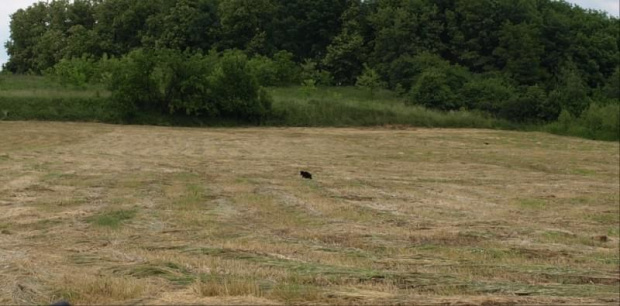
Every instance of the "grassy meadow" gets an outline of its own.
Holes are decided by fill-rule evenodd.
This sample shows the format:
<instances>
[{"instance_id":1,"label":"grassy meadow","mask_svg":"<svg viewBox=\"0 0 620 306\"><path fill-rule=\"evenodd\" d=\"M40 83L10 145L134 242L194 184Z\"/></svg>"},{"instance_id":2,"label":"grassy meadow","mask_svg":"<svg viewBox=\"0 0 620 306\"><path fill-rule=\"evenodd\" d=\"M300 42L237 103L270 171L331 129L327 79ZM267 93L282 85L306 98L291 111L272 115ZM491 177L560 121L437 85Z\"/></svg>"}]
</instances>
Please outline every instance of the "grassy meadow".
<instances>
[{"instance_id":1,"label":"grassy meadow","mask_svg":"<svg viewBox=\"0 0 620 306\"><path fill-rule=\"evenodd\" d=\"M136 113L130 119L121 115L109 91L102 85L86 84L80 87L61 84L52 77L48 77L0 74L0 121L34 120L72 122L92 122L168 126L203 127L207 126L216 127L268 126L273 127L354 127L397 126L439 128L476 128L505 130L538 131L597 140L618 141L620 135L618 114L620 110L618 104L592 105L580 117L560 116L559 120L551 122L513 122L478 111L461 110L445 112L414 105L406 105L405 97L388 90L378 90L373 93L359 87L331 87L301 86L271 87L266 89L273 101L269 114L259 122L219 118L155 113L146 111Z\"/></svg>"},{"instance_id":2,"label":"grassy meadow","mask_svg":"<svg viewBox=\"0 0 620 306\"><path fill-rule=\"evenodd\" d=\"M424 127L458 127L515 129L519 126L509 122L492 118L479 113L463 111L455 112L442 112L415 106L407 106L401 97L389 90L381 90L372 95L366 90L354 87L314 87L293 86L267 88L273 99L273 114L261 123L266 126L327 127L401 125ZM88 85L80 88L68 86L64 87L49 78L33 76L0 76L0 120L31 120L124 123L118 116L109 98L111 93L102 86ZM140 114L128 123L170 126L243 126L249 123L226 120L177 116L166 116L145 113Z\"/></svg>"},{"instance_id":3,"label":"grassy meadow","mask_svg":"<svg viewBox=\"0 0 620 306\"><path fill-rule=\"evenodd\" d=\"M475 129L419 129L394 126L379 128L225 128L200 129L73 123L1 121L0 134L0 304L42 304L64 299L76 304L417 304L439 303L500 304L616 304L620 302L619 237L619 143L601 142L545 134ZM311 172L315 180L303 180L298 173L303 169Z\"/></svg>"}]
</instances>

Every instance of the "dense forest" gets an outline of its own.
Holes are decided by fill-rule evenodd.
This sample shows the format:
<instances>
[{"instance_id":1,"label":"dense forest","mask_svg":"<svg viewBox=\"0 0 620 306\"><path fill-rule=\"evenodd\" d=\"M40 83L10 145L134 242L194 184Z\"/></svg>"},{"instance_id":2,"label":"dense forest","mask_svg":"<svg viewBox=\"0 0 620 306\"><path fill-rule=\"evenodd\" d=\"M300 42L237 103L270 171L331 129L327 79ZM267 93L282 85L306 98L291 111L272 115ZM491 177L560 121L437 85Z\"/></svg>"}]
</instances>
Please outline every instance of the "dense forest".
<instances>
[{"instance_id":1,"label":"dense forest","mask_svg":"<svg viewBox=\"0 0 620 306\"><path fill-rule=\"evenodd\" d=\"M145 109L199 115L234 116L257 121L269 111L270 98L261 88L265 86L307 85L340 86L357 85L372 89L385 88L398 92L408 104L444 111L472 110L517 122L547 122L579 116L593 106L617 105L620 94L620 20L601 12L586 10L563 1L541 0L149 0L58 0L38 3L12 14L10 40L5 44L10 58L4 69L16 74L25 73L55 75L69 82L107 82L116 100L131 113Z\"/></svg>"}]
</instances>

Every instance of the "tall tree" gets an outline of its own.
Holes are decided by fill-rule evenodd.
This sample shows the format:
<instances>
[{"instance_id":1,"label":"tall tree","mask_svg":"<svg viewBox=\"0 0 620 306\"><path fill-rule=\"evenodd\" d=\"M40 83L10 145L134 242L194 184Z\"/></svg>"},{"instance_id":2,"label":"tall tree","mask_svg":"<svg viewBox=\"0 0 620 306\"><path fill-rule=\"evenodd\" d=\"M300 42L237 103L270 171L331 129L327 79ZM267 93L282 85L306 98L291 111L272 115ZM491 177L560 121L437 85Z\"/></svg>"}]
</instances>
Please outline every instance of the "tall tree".
<instances>
[{"instance_id":1,"label":"tall tree","mask_svg":"<svg viewBox=\"0 0 620 306\"><path fill-rule=\"evenodd\" d=\"M325 56L327 47L335 36L341 31L341 16L347 8L347 0L275 0L278 4L278 14L275 21L277 26L277 31L274 32L274 38L277 48L289 51L296 55L297 59L311 58L318 59Z\"/></svg>"},{"instance_id":2,"label":"tall tree","mask_svg":"<svg viewBox=\"0 0 620 306\"><path fill-rule=\"evenodd\" d=\"M148 35L143 39L143 43L162 48L170 48L184 50L187 48L202 50L208 50L212 48L216 42L219 29L218 5L217 0L178 0L171 4L169 8L164 8L160 14L149 17L148 23Z\"/></svg>"},{"instance_id":3,"label":"tall tree","mask_svg":"<svg viewBox=\"0 0 620 306\"><path fill-rule=\"evenodd\" d=\"M428 1L420 0L387 0L377 2L378 7L376 12L370 18L374 33L373 49L371 62L383 77L389 73L391 63L403 55L415 55L426 51L437 53L443 48L441 41L437 39L443 31L443 23L440 19L438 7Z\"/></svg>"},{"instance_id":4,"label":"tall tree","mask_svg":"<svg viewBox=\"0 0 620 306\"><path fill-rule=\"evenodd\" d=\"M148 1L136 0L105 0L98 5L95 13L97 21L95 28L102 51L112 55L120 55L125 54L134 49L141 47L143 39L148 32L148 19L159 14L164 7L162 0L152 0Z\"/></svg>"},{"instance_id":5,"label":"tall tree","mask_svg":"<svg viewBox=\"0 0 620 306\"><path fill-rule=\"evenodd\" d=\"M6 66L11 71L19 73L24 73L29 71L40 72L40 66L37 62L37 45L41 37L48 31L49 23L47 8L47 3L39 2L25 9L21 9L11 15L11 21L10 26L11 36L10 40L5 45L10 59Z\"/></svg>"},{"instance_id":6,"label":"tall tree","mask_svg":"<svg viewBox=\"0 0 620 306\"><path fill-rule=\"evenodd\" d=\"M220 2L218 11L221 22L222 39L218 45L218 49L230 49L234 48L248 51L254 54L272 54L277 50L273 44L274 19L277 11L277 3L273 0L227 0Z\"/></svg>"},{"instance_id":7,"label":"tall tree","mask_svg":"<svg viewBox=\"0 0 620 306\"><path fill-rule=\"evenodd\" d=\"M366 21L368 12L365 8L364 2L360 0L350 0L348 9L340 16L343 24L341 32L333 38L331 44L327 47L327 51L323 62L324 66L330 71L333 76L336 83L348 85L353 84L357 76L361 74L363 67L368 55L367 39L367 35L369 27Z\"/></svg>"},{"instance_id":8,"label":"tall tree","mask_svg":"<svg viewBox=\"0 0 620 306\"><path fill-rule=\"evenodd\" d=\"M528 23L514 24L509 21L507 21L502 28L499 39L499 45L494 52L498 58L504 71L520 84L529 85L533 85L539 83L543 78L544 71L541 68L541 58L545 48L540 43L539 30L533 25Z\"/></svg>"}]
</instances>

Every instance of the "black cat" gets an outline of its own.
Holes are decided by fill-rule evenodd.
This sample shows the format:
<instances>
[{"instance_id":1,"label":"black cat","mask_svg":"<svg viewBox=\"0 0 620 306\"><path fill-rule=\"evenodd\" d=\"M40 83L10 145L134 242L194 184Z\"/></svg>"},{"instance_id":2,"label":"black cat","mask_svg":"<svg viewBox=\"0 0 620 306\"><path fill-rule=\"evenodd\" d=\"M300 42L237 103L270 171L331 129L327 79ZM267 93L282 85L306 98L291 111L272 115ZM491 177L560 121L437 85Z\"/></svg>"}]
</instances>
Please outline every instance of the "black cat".
<instances>
[{"instance_id":1,"label":"black cat","mask_svg":"<svg viewBox=\"0 0 620 306\"><path fill-rule=\"evenodd\" d=\"M311 181L312 177L312 174L306 171L301 171L300 173L303 178L306 179L310 179Z\"/></svg>"}]
</instances>

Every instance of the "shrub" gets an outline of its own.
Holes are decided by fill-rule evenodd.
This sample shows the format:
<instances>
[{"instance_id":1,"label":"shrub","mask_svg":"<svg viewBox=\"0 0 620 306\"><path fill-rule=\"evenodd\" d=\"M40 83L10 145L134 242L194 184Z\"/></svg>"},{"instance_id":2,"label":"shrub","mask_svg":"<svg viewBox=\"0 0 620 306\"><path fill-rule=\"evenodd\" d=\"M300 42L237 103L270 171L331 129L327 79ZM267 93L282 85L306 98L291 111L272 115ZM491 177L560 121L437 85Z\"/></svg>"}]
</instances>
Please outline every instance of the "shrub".
<instances>
[{"instance_id":1,"label":"shrub","mask_svg":"<svg viewBox=\"0 0 620 306\"><path fill-rule=\"evenodd\" d=\"M557 81L555 85L550 91L546 100L540 102L540 108L538 118L549 122L557 119L562 110L570 112L573 117L578 118L588 107L593 102L590 96L591 90L583 79L575 65L571 62L567 62L560 70L557 76ZM596 96L600 94L601 90L592 91L592 96ZM596 98L599 100L600 96Z\"/></svg>"},{"instance_id":2,"label":"shrub","mask_svg":"<svg viewBox=\"0 0 620 306\"><path fill-rule=\"evenodd\" d=\"M424 52L413 57L405 54L390 64L389 81L391 88L395 88L399 84L408 91L413 87L423 72L429 69L436 69L445 73L448 78L447 82L453 90L463 85L463 83L469 79L466 69L456 65L452 65L438 55L432 53Z\"/></svg>"},{"instance_id":3,"label":"shrub","mask_svg":"<svg viewBox=\"0 0 620 306\"><path fill-rule=\"evenodd\" d=\"M160 50L156 51L136 50L121 59L119 68L115 70L111 87L113 99L124 118L130 120L136 116L138 112L154 112L160 114L181 115L209 118L217 117L256 122L265 116L270 110L270 98L262 89L248 64L247 57L239 51L228 51L222 55L212 52L207 55L173 50Z\"/></svg>"},{"instance_id":4,"label":"shrub","mask_svg":"<svg viewBox=\"0 0 620 306\"><path fill-rule=\"evenodd\" d=\"M444 110L450 110L457 109L457 98L453 90L446 81L447 77L446 73L436 68L430 68L423 72L412 89L410 95L410 103L424 106L428 108Z\"/></svg>"},{"instance_id":5,"label":"shrub","mask_svg":"<svg viewBox=\"0 0 620 306\"><path fill-rule=\"evenodd\" d=\"M0 96L0 119L5 120L39 120L62 121L80 121L119 122L115 112L111 106L108 99L100 98L52 97L8 97Z\"/></svg>"},{"instance_id":6,"label":"shrub","mask_svg":"<svg viewBox=\"0 0 620 306\"><path fill-rule=\"evenodd\" d=\"M210 93L220 115L228 118L232 118L252 122L258 122L266 116L271 108L271 99L265 90L261 88L257 80L249 68L247 58L243 53L233 51L224 53L209 78Z\"/></svg>"},{"instance_id":7,"label":"shrub","mask_svg":"<svg viewBox=\"0 0 620 306\"><path fill-rule=\"evenodd\" d=\"M263 86L275 86L279 85L278 75L277 68L273 60L265 56L258 55L254 57L248 61L248 65L253 74L255 75L259 82Z\"/></svg>"},{"instance_id":8,"label":"shrub","mask_svg":"<svg viewBox=\"0 0 620 306\"><path fill-rule=\"evenodd\" d=\"M592 103L584 113L580 116L580 123L586 128L587 132L586 137L594 139L609 140L616 140L620 139L620 104L609 104L603 106L597 103Z\"/></svg>"},{"instance_id":9,"label":"shrub","mask_svg":"<svg viewBox=\"0 0 620 306\"><path fill-rule=\"evenodd\" d=\"M311 60L306 59L301 66L301 78L302 86L310 80L315 84L313 85L329 86L334 83L332 75L329 71L319 69L316 62Z\"/></svg>"},{"instance_id":10,"label":"shrub","mask_svg":"<svg viewBox=\"0 0 620 306\"><path fill-rule=\"evenodd\" d=\"M610 100L615 101L620 103L620 67L616 67L613 74L610 76L606 84L603 89L603 92L606 98Z\"/></svg>"},{"instance_id":11,"label":"shrub","mask_svg":"<svg viewBox=\"0 0 620 306\"><path fill-rule=\"evenodd\" d=\"M100 84L110 85L115 71L121 67L119 59L110 57L105 53L100 60L96 62L96 70L91 83Z\"/></svg>"},{"instance_id":12,"label":"shrub","mask_svg":"<svg viewBox=\"0 0 620 306\"><path fill-rule=\"evenodd\" d=\"M376 90L385 86L381 80L379 75L376 71L365 64L363 72L357 79L356 86L367 89L370 93L371 99L374 99L374 94Z\"/></svg>"},{"instance_id":13,"label":"shrub","mask_svg":"<svg viewBox=\"0 0 620 306\"><path fill-rule=\"evenodd\" d=\"M94 80L97 71L96 62L90 58L85 56L79 58L63 59L51 68L47 70L46 74L53 79L58 82L63 86L72 86L78 88L86 88L86 85Z\"/></svg>"},{"instance_id":14,"label":"shrub","mask_svg":"<svg viewBox=\"0 0 620 306\"><path fill-rule=\"evenodd\" d=\"M403 90L408 91L412 88L414 79L415 76L420 74L425 69L417 66L414 58L409 55L403 55L390 63L387 77L390 88L394 88L395 89L400 86ZM429 66L424 68L430 68Z\"/></svg>"},{"instance_id":15,"label":"shrub","mask_svg":"<svg viewBox=\"0 0 620 306\"><path fill-rule=\"evenodd\" d=\"M528 86L521 88L518 94L513 95L513 97L503 105L499 112L500 117L516 122L537 122L544 119L544 115L542 111L542 103L547 100L547 97L544 90L535 84L534 86Z\"/></svg>"},{"instance_id":16,"label":"shrub","mask_svg":"<svg viewBox=\"0 0 620 306\"><path fill-rule=\"evenodd\" d=\"M112 93L112 99L115 103L118 112L121 117L128 119L136 115L137 111L162 111L166 108L162 103L162 97L158 89L158 80L155 79L155 70L157 65L156 52L137 49L120 59L118 69L114 70L109 86Z\"/></svg>"},{"instance_id":17,"label":"shrub","mask_svg":"<svg viewBox=\"0 0 620 306\"><path fill-rule=\"evenodd\" d=\"M500 78L481 78L472 80L464 85L462 89L459 91L459 95L462 100L463 106L471 110L479 110L493 114L498 114L503 105L505 105L515 94L515 89Z\"/></svg>"},{"instance_id":18,"label":"shrub","mask_svg":"<svg viewBox=\"0 0 620 306\"><path fill-rule=\"evenodd\" d=\"M155 78L158 82L158 89L163 100L161 105L165 105L171 114L180 113L187 115L200 116L211 116L217 113L215 102L211 97L208 76L214 67L212 61L201 54L192 54L188 52L181 53L181 52L169 50L162 50L158 56L158 65L155 71Z\"/></svg>"},{"instance_id":19,"label":"shrub","mask_svg":"<svg viewBox=\"0 0 620 306\"><path fill-rule=\"evenodd\" d=\"M549 124L544 127L546 131L557 134L575 136L599 140L617 141L620 140L620 104L609 104L603 105L599 103L593 103L578 117L573 116L570 111L566 110L562 111L557 121Z\"/></svg>"},{"instance_id":20,"label":"shrub","mask_svg":"<svg viewBox=\"0 0 620 306\"><path fill-rule=\"evenodd\" d=\"M411 61L413 71L422 71L414 77L413 86L410 91L408 103L422 105L431 108L443 110L455 110L461 108L463 105L457 94L468 81L471 77L467 70L460 66L456 65L451 65L446 61L435 55L423 53L415 57Z\"/></svg>"},{"instance_id":21,"label":"shrub","mask_svg":"<svg viewBox=\"0 0 620 306\"><path fill-rule=\"evenodd\" d=\"M277 78L279 85L285 85L298 84L300 80L299 76L300 74L300 70L296 63L293 61L294 55L287 51L280 51L274 54L273 59L276 68L276 72Z\"/></svg>"},{"instance_id":22,"label":"shrub","mask_svg":"<svg viewBox=\"0 0 620 306\"><path fill-rule=\"evenodd\" d=\"M272 59L265 56L258 55L252 58L248 62L248 66L259 82L263 86L284 86L298 83L300 80L299 76L300 70L296 63L293 60L293 54L286 51L280 51L275 54Z\"/></svg>"}]
</instances>

